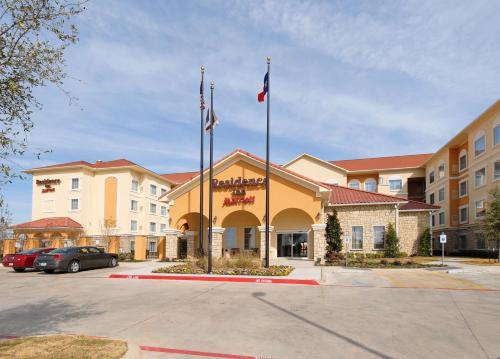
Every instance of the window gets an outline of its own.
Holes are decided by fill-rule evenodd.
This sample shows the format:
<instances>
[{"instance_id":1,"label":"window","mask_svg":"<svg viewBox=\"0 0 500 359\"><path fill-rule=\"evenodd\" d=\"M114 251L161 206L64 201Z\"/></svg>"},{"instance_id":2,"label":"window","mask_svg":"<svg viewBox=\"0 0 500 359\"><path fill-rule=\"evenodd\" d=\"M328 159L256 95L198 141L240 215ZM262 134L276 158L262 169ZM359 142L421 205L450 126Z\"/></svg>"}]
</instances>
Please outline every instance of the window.
<instances>
[{"instance_id":1,"label":"window","mask_svg":"<svg viewBox=\"0 0 500 359\"><path fill-rule=\"evenodd\" d=\"M156 233L156 223L154 222L150 222L149 225L150 232L155 233Z\"/></svg>"},{"instance_id":2,"label":"window","mask_svg":"<svg viewBox=\"0 0 500 359\"><path fill-rule=\"evenodd\" d=\"M445 214L444 212L440 212L439 215L439 225L444 225L445 223Z\"/></svg>"},{"instance_id":3,"label":"window","mask_svg":"<svg viewBox=\"0 0 500 359\"><path fill-rule=\"evenodd\" d=\"M495 146L499 144L500 144L500 124L499 124L495 126L493 130L493 145Z\"/></svg>"},{"instance_id":4,"label":"window","mask_svg":"<svg viewBox=\"0 0 500 359\"><path fill-rule=\"evenodd\" d=\"M138 201L136 200L131 200L131 203L130 210L133 211L137 212L138 210Z\"/></svg>"},{"instance_id":5,"label":"window","mask_svg":"<svg viewBox=\"0 0 500 359\"><path fill-rule=\"evenodd\" d=\"M434 227L436 223L435 222L435 215L432 215L431 218L432 226Z\"/></svg>"},{"instance_id":6,"label":"window","mask_svg":"<svg viewBox=\"0 0 500 359\"><path fill-rule=\"evenodd\" d=\"M377 184L375 180L373 179L367 179L364 184L366 192L367 191L372 192L376 192L377 188Z\"/></svg>"},{"instance_id":7,"label":"window","mask_svg":"<svg viewBox=\"0 0 500 359\"><path fill-rule=\"evenodd\" d=\"M236 228L234 227L227 227L224 233L224 248L230 249L232 248L236 248Z\"/></svg>"},{"instance_id":8,"label":"window","mask_svg":"<svg viewBox=\"0 0 500 359\"><path fill-rule=\"evenodd\" d=\"M165 188L161 188L161 194L162 196L167 193L167 189Z\"/></svg>"},{"instance_id":9,"label":"window","mask_svg":"<svg viewBox=\"0 0 500 359\"><path fill-rule=\"evenodd\" d=\"M80 188L79 185L79 178L72 178L71 185L71 189L74 190L78 190Z\"/></svg>"},{"instance_id":10,"label":"window","mask_svg":"<svg viewBox=\"0 0 500 359\"><path fill-rule=\"evenodd\" d=\"M459 208L459 221L461 224L469 222L468 221L468 207L467 205Z\"/></svg>"},{"instance_id":11,"label":"window","mask_svg":"<svg viewBox=\"0 0 500 359\"><path fill-rule=\"evenodd\" d=\"M352 229L352 249L355 250L359 250L363 249L363 227L361 226L353 226Z\"/></svg>"},{"instance_id":12,"label":"window","mask_svg":"<svg viewBox=\"0 0 500 359\"><path fill-rule=\"evenodd\" d=\"M459 238L459 243L460 249L466 249L467 247L467 236L465 235L460 235Z\"/></svg>"},{"instance_id":13,"label":"window","mask_svg":"<svg viewBox=\"0 0 500 359\"><path fill-rule=\"evenodd\" d=\"M431 172L430 170L429 177L429 183L432 183L430 184L434 183L435 179L435 174L433 169Z\"/></svg>"},{"instance_id":14,"label":"window","mask_svg":"<svg viewBox=\"0 0 500 359\"><path fill-rule=\"evenodd\" d=\"M156 214L157 210L157 205L153 203L150 203L150 214Z\"/></svg>"},{"instance_id":15,"label":"window","mask_svg":"<svg viewBox=\"0 0 500 359\"><path fill-rule=\"evenodd\" d=\"M465 150L462 150L459 157L459 170L461 171L467 168L467 154Z\"/></svg>"},{"instance_id":16,"label":"window","mask_svg":"<svg viewBox=\"0 0 500 359\"><path fill-rule=\"evenodd\" d=\"M483 233L479 232L477 233L475 233L476 247L476 249L486 249L486 242Z\"/></svg>"},{"instance_id":17,"label":"window","mask_svg":"<svg viewBox=\"0 0 500 359\"><path fill-rule=\"evenodd\" d=\"M438 192L438 198L439 202L443 202L445 199L445 188L443 187L444 188L440 188Z\"/></svg>"},{"instance_id":18,"label":"window","mask_svg":"<svg viewBox=\"0 0 500 359\"><path fill-rule=\"evenodd\" d=\"M475 186L476 188L485 185L486 169L484 168L481 169L476 171L475 174Z\"/></svg>"},{"instance_id":19,"label":"window","mask_svg":"<svg viewBox=\"0 0 500 359\"><path fill-rule=\"evenodd\" d=\"M390 191L400 191L402 188L402 180L400 179L396 179L392 180L389 180L389 185Z\"/></svg>"},{"instance_id":20,"label":"window","mask_svg":"<svg viewBox=\"0 0 500 359\"><path fill-rule=\"evenodd\" d=\"M356 189L360 189L360 184L359 180L351 180L349 183L349 188Z\"/></svg>"},{"instance_id":21,"label":"window","mask_svg":"<svg viewBox=\"0 0 500 359\"><path fill-rule=\"evenodd\" d=\"M79 210L79 199L71 199L70 209L73 211Z\"/></svg>"},{"instance_id":22,"label":"window","mask_svg":"<svg viewBox=\"0 0 500 359\"><path fill-rule=\"evenodd\" d=\"M161 225L160 223L160 231L161 233L165 233L166 231L166 224L162 223Z\"/></svg>"},{"instance_id":23,"label":"window","mask_svg":"<svg viewBox=\"0 0 500 359\"><path fill-rule=\"evenodd\" d=\"M486 144L485 137L483 134L482 136L475 140L474 143L474 153L475 157L476 157L484 153L485 151Z\"/></svg>"},{"instance_id":24,"label":"window","mask_svg":"<svg viewBox=\"0 0 500 359\"><path fill-rule=\"evenodd\" d=\"M459 182L459 197L462 197L467 196L468 192L467 184L468 184L467 180L463 180L465 181Z\"/></svg>"},{"instance_id":25,"label":"window","mask_svg":"<svg viewBox=\"0 0 500 359\"><path fill-rule=\"evenodd\" d=\"M133 232L137 232L137 227L138 223L137 220L131 220L130 225L130 231Z\"/></svg>"},{"instance_id":26,"label":"window","mask_svg":"<svg viewBox=\"0 0 500 359\"><path fill-rule=\"evenodd\" d=\"M161 206L161 208L160 212L161 216L166 216L167 214L167 207L165 206Z\"/></svg>"},{"instance_id":27,"label":"window","mask_svg":"<svg viewBox=\"0 0 500 359\"><path fill-rule=\"evenodd\" d=\"M431 205L435 204L435 194L433 193L432 192L429 196L429 202Z\"/></svg>"},{"instance_id":28,"label":"window","mask_svg":"<svg viewBox=\"0 0 500 359\"><path fill-rule=\"evenodd\" d=\"M155 196L157 195L157 186L152 184L150 186L150 195Z\"/></svg>"},{"instance_id":29,"label":"window","mask_svg":"<svg viewBox=\"0 0 500 359\"><path fill-rule=\"evenodd\" d=\"M384 249L384 243L385 227L383 226L374 226L373 229L373 233L374 249L378 249L379 250Z\"/></svg>"},{"instance_id":30,"label":"window","mask_svg":"<svg viewBox=\"0 0 500 359\"><path fill-rule=\"evenodd\" d=\"M438 175L440 179L445 177L445 164L443 163L441 163L438 168Z\"/></svg>"},{"instance_id":31,"label":"window","mask_svg":"<svg viewBox=\"0 0 500 359\"><path fill-rule=\"evenodd\" d=\"M244 247L246 250L255 248L255 228L253 227L247 227L249 228L244 228Z\"/></svg>"},{"instance_id":32,"label":"window","mask_svg":"<svg viewBox=\"0 0 500 359\"><path fill-rule=\"evenodd\" d=\"M485 216L485 209L484 200L479 200L475 201L475 217L477 218L481 218Z\"/></svg>"},{"instance_id":33,"label":"window","mask_svg":"<svg viewBox=\"0 0 500 359\"><path fill-rule=\"evenodd\" d=\"M500 179L500 160L496 160L493 165L494 169L494 180L496 180Z\"/></svg>"},{"instance_id":34,"label":"window","mask_svg":"<svg viewBox=\"0 0 500 359\"><path fill-rule=\"evenodd\" d=\"M139 184L138 180L133 179L131 182L131 190L134 192L138 192L139 188Z\"/></svg>"}]
</instances>

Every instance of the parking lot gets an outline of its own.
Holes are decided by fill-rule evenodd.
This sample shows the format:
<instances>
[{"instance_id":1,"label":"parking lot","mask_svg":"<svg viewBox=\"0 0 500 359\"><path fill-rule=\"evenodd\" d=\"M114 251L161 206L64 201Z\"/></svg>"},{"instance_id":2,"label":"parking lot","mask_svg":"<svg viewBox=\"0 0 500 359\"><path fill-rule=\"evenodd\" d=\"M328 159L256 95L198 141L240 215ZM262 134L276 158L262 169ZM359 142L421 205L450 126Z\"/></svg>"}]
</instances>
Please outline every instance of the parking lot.
<instances>
[{"instance_id":1,"label":"parking lot","mask_svg":"<svg viewBox=\"0 0 500 359\"><path fill-rule=\"evenodd\" d=\"M193 357L187 354L189 350L247 356L280 358L435 357L496 358L500 356L500 343L497 336L500 331L500 291L488 291L487 281L467 289L401 288L373 271L333 273L329 284L314 287L281 285L109 279L108 274L134 270L146 264L132 263L115 268L107 268L71 274L47 274L36 272L15 273L7 268L0 268L0 336L57 333L76 333L125 339L135 347L139 345L175 349L184 354L171 354L137 351L134 357ZM496 282L496 274L486 274L480 278L491 278L490 283ZM461 281L470 280L456 277Z\"/></svg>"}]
</instances>

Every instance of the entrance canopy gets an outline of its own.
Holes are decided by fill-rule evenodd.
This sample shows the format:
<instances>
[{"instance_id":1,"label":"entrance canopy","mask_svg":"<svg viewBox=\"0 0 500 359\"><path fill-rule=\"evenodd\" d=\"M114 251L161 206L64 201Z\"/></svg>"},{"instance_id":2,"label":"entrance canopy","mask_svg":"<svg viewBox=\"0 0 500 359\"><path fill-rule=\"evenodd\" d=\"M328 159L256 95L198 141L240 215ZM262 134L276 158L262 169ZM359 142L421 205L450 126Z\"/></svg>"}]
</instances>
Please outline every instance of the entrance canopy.
<instances>
[{"instance_id":1,"label":"entrance canopy","mask_svg":"<svg viewBox=\"0 0 500 359\"><path fill-rule=\"evenodd\" d=\"M83 230L83 228L81 224L68 217L49 217L19 224L10 227L13 231L16 238L22 235L26 235L27 238L46 239L57 238L77 238Z\"/></svg>"}]
</instances>

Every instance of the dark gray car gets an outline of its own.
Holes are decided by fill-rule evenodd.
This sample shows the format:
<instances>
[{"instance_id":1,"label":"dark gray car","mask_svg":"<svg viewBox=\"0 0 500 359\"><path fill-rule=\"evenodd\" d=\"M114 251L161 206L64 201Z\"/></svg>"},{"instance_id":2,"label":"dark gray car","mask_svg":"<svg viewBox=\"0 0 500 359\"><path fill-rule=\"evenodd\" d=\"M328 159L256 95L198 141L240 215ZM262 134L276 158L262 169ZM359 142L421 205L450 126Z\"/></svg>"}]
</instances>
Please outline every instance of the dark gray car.
<instances>
[{"instance_id":1,"label":"dark gray car","mask_svg":"<svg viewBox=\"0 0 500 359\"><path fill-rule=\"evenodd\" d=\"M99 268L106 267L114 267L118 265L118 254L106 253L96 247L88 246L83 247L66 247L56 249L48 253L39 255L34 263L34 268L41 270L47 273L51 273L57 270L66 271L70 273L75 273L83 269Z\"/></svg>"}]
</instances>

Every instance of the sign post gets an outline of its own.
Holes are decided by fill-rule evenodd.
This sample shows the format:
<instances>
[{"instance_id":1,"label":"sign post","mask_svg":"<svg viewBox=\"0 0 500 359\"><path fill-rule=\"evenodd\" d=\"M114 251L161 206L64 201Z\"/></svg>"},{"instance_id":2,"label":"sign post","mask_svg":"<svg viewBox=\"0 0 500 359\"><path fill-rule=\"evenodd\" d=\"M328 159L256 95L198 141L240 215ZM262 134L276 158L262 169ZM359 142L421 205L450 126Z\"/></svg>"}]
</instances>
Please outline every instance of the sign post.
<instances>
[{"instance_id":1,"label":"sign post","mask_svg":"<svg viewBox=\"0 0 500 359\"><path fill-rule=\"evenodd\" d=\"M348 265L348 251L350 239L351 238L347 235L344 236L345 250L345 267L349 266Z\"/></svg>"},{"instance_id":2,"label":"sign post","mask_svg":"<svg viewBox=\"0 0 500 359\"><path fill-rule=\"evenodd\" d=\"M442 264L444 267L444 246L447 241L447 237L445 233L443 231L442 233L439 238L440 238L440 242L442 246Z\"/></svg>"}]
</instances>

